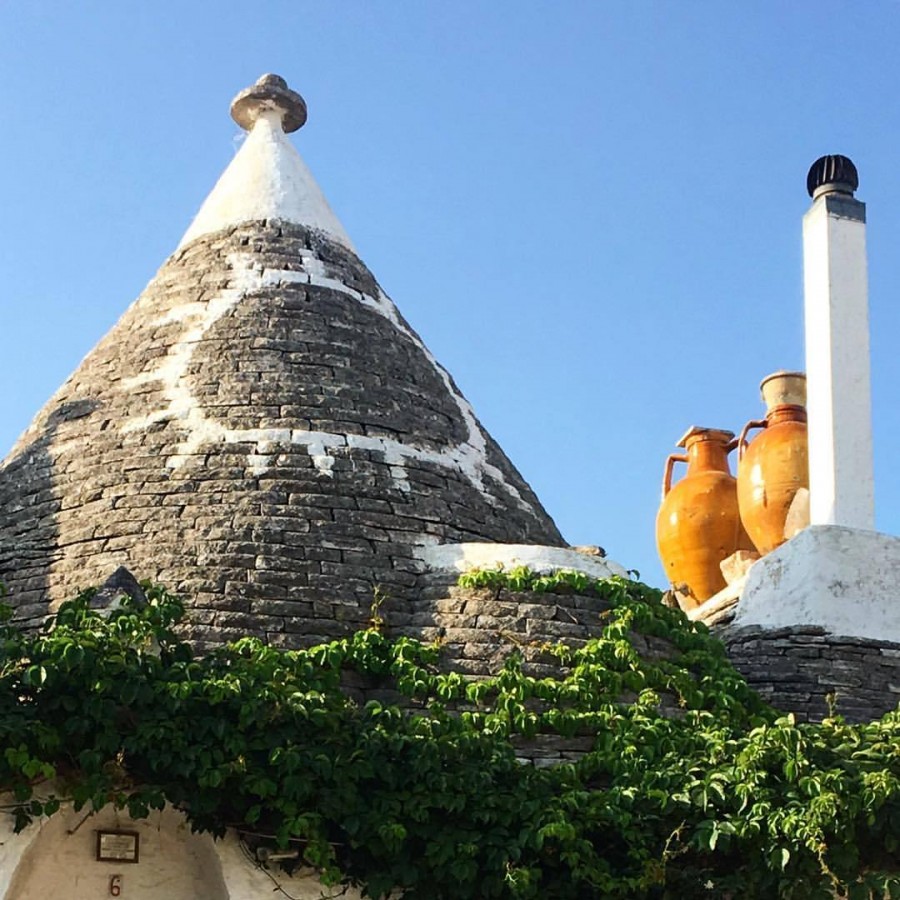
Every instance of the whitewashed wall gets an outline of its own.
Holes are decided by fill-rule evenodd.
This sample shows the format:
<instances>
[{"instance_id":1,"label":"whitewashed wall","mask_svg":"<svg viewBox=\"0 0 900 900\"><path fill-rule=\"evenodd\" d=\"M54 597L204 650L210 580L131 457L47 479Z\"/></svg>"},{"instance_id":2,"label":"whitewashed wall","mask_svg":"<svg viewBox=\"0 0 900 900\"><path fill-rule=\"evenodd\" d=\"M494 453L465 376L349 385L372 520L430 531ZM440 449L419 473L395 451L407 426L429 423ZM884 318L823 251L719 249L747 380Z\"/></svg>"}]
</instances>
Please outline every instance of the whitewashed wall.
<instances>
[{"instance_id":1,"label":"whitewashed wall","mask_svg":"<svg viewBox=\"0 0 900 900\"><path fill-rule=\"evenodd\" d=\"M274 865L267 871L249 859L235 834L229 833L223 841L215 841L208 835L192 834L182 815L169 809L137 822L110 807L93 816L67 809L30 827L17 836L12 831L13 818L0 812L0 900L99 900L112 896L110 885L112 876L121 875L120 900L253 900L281 895L278 885L297 900L315 900L339 896L351 900L359 898L358 892L343 892L323 887L312 871L289 877ZM137 865L96 861L96 829L124 829L137 831L140 837L140 859Z\"/></svg>"}]
</instances>

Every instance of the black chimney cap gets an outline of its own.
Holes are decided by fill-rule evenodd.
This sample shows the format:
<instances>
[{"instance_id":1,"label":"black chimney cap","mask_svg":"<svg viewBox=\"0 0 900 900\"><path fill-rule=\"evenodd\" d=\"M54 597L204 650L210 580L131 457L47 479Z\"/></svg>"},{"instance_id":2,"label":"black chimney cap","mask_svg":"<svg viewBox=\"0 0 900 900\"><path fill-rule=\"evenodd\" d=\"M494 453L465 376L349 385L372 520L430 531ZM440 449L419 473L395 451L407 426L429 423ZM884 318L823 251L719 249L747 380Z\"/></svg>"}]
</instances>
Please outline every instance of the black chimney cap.
<instances>
[{"instance_id":1,"label":"black chimney cap","mask_svg":"<svg viewBox=\"0 0 900 900\"><path fill-rule=\"evenodd\" d=\"M848 157L840 155L826 155L816 160L810 168L807 177L807 190L810 196L814 198L820 193L822 188L827 187L836 192L852 194L858 187L859 181L857 169L852 161Z\"/></svg>"}]
</instances>

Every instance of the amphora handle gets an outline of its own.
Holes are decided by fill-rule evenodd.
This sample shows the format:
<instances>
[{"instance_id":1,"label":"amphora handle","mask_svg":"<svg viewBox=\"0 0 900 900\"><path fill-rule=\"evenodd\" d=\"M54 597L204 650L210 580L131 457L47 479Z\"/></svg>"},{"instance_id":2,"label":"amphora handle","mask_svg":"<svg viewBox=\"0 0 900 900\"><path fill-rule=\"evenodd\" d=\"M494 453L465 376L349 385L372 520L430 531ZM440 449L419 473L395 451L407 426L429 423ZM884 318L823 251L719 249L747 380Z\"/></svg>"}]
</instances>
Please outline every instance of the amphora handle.
<instances>
[{"instance_id":1,"label":"amphora handle","mask_svg":"<svg viewBox=\"0 0 900 900\"><path fill-rule=\"evenodd\" d=\"M662 492L662 498L665 498L670 491L674 465L677 462L688 463L688 456L681 454L671 454L667 459L665 465Z\"/></svg>"},{"instance_id":2,"label":"amphora handle","mask_svg":"<svg viewBox=\"0 0 900 900\"><path fill-rule=\"evenodd\" d=\"M767 424L766 420L750 420L743 428L737 440L738 456L739 462L743 457L748 443L747 436L750 430L757 428L765 428Z\"/></svg>"}]
</instances>

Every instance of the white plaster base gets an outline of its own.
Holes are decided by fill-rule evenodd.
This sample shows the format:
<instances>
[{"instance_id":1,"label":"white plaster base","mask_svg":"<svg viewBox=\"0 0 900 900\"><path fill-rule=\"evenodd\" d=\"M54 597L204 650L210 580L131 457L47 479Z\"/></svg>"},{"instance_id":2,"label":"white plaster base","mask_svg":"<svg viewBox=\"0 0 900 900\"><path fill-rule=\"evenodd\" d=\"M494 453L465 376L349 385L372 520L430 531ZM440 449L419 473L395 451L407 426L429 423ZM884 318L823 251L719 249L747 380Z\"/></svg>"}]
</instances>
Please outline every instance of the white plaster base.
<instances>
[{"instance_id":1,"label":"white plaster base","mask_svg":"<svg viewBox=\"0 0 900 900\"><path fill-rule=\"evenodd\" d=\"M900 538L876 532L831 525L812 525L752 566L734 620L734 626L756 625L771 628L805 625L820 626L832 634L900 642Z\"/></svg>"},{"instance_id":2,"label":"white plaster base","mask_svg":"<svg viewBox=\"0 0 900 900\"><path fill-rule=\"evenodd\" d=\"M422 559L434 570L465 572L477 568L512 568L524 565L537 572L546 572L560 570L575 570L599 579L615 575L627 577L628 573L621 565L611 560L582 553L571 549L539 545L470 542L464 543L422 546L419 550Z\"/></svg>"}]
</instances>

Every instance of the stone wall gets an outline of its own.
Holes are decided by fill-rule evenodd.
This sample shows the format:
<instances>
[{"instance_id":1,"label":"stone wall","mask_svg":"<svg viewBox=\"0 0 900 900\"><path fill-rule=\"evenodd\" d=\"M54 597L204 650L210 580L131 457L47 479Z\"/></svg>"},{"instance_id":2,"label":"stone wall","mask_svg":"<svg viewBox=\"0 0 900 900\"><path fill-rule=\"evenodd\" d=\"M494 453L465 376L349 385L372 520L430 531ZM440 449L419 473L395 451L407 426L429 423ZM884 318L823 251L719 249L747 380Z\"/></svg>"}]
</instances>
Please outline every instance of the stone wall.
<instances>
[{"instance_id":1,"label":"stone wall","mask_svg":"<svg viewBox=\"0 0 900 900\"><path fill-rule=\"evenodd\" d=\"M715 631L725 644L731 661L752 686L777 708L794 713L800 721L819 721L832 711L853 722L868 721L896 708L900 698L900 644L855 637L842 637L829 634L822 627L802 626L768 629L757 626L727 626Z\"/></svg>"},{"instance_id":2,"label":"stone wall","mask_svg":"<svg viewBox=\"0 0 900 900\"><path fill-rule=\"evenodd\" d=\"M518 593L510 591L471 590L457 587L453 573L435 573L420 577L417 601L396 603L385 613L387 634L442 642L442 667L480 678L496 672L513 649L522 653L525 671L536 677L559 675L559 664L541 645L561 641L576 647L603 633L602 615L610 606L597 596L572 593ZM716 631L735 667L768 702L803 721L819 721L832 711L854 722L868 721L896 708L900 699L900 644L827 634L822 628L807 626L778 629L728 626ZM525 758L565 760L580 748L547 738L522 752ZM672 646L662 639L636 634L630 638L636 650L649 661L672 657ZM361 699L403 704L406 700L394 692L356 687ZM674 697L662 697L664 711L676 710Z\"/></svg>"},{"instance_id":3,"label":"stone wall","mask_svg":"<svg viewBox=\"0 0 900 900\"><path fill-rule=\"evenodd\" d=\"M580 648L589 639L601 636L604 626L602 616L611 606L595 594L518 592L506 590L470 589L459 587L454 573L433 573L420 578L417 601L393 604L386 616L386 630L392 636L408 636L427 641L440 639L445 668L475 676L494 674L514 649L523 655L524 670L535 678L559 674L559 664L542 649L542 644L562 642ZM660 659L671 655L672 649L667 641L634 633L632 642L637 652L646 659Z\"/></svg>"},{"instance_id":4,"label":"stone wall","mask_svg":"<svg viewBox=\"0 0 900 900\"><path fill-rule=\"evenodd\" d=\"M385 611L384 633L392 637L407 636L426 641L439 640L441 648L440 668L477 678L495 675L512 652L521 654L524 672L534 677L559 677L564 671L557 658L548 653L543 645L562 641L573 647L583 646L587 640L601 636L604 626L601 617L611 606L595 595L501 591L464 589L455 585L456 575L438 573L422 577L419 601ZM519 758L539 766L552 765L577 759L593 746L592 736L561 737L552 733L528 739L519 737L513 741ZM422 705L389 687L345 672L344 689L361 704L374 700L416 712ZM644 659L655 660L672 657L674 650L666 640L633 633L630 641ZM675 715L679 703L674 696L661 696L662 711ZM628 703L635 697L622 694L621 701Z\"/></svg>"}]
</instances>

